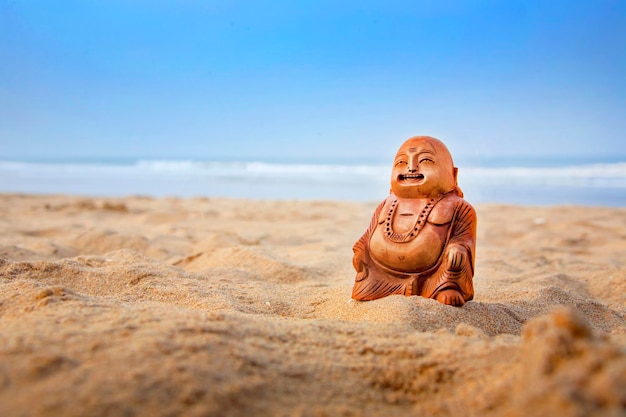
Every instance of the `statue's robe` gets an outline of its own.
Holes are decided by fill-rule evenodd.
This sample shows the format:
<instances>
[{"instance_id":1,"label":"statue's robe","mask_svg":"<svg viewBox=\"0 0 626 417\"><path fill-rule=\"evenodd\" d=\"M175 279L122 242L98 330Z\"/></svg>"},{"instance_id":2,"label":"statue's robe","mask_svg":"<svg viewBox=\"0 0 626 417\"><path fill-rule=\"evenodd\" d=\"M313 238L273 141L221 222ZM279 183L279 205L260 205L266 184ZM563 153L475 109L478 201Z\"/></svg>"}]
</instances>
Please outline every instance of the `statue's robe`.
<instances>
[{"instance_id":1,"label":"statue's robe","mask_svg":"<svg viewBox=\"0 0 626 417\"><path fill-rule=\"evenodd\" d=\"M372 217L369 227L360 239L354 245L353 265L357 272L351 298L358 300L373 300L395 294L410 295L418 295L429 298L435 298L442 290L455 289L460 293L465 301L472 300L474 293L473 284L476 226L476 213L471 205L452 191L438 201L428 216L425 227L436 228L442 237L442 248L432 248L441 252L434 264L425 266L422 270L408 271L400 271L387 267L373 257L370 248L370 242L377 227L384 227L383 219L392 203L397 198L392 194L377 207Z\"/></svg>"}]
</instances>

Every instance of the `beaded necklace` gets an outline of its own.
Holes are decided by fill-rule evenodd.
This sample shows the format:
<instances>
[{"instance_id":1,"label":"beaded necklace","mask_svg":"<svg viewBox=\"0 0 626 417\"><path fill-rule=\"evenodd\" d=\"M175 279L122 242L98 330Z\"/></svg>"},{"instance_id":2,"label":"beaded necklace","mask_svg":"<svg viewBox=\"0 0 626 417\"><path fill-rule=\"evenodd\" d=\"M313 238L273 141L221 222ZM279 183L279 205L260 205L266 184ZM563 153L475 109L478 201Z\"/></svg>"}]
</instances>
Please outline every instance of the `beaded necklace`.
<instances>
[{"instance_id":1,"label":"beaded necklace","mask_svg":"<svg viewBox=\"0 0 626 417\"><path fill-rule=\"evenodd\" d=\"M424 226L429 215L434 207L444 196L443 195L436 199L432 197L417 218L415 223L409 231L403 234L397 233L393 230L393 219L397 206L398 200L396 199L392 201L390 209L389 209L386 221L386 229L385 234L388 240L398 243L403 243L411 241L415 239Z\"/></svg>"}]
</instances>

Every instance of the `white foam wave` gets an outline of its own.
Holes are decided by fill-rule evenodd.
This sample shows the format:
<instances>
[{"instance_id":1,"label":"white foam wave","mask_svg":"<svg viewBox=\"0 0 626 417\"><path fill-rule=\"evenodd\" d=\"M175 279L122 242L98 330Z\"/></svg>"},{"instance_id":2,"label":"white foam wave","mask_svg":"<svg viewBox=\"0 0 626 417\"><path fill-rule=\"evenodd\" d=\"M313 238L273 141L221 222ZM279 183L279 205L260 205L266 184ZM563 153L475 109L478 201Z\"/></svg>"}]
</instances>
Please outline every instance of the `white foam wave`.
<instances>
[{"instance_id":1,"label":"white foam wave","mask_svg":"<svg viewBox=\"0 0 626 417\"><path fill-rule=\"evenodd\" d=\"M554 167L468 167L461 171L461 178L471 183L478 183L485 182L493 184L513 183L518 184L531 184L557 186L590 186L626 188L626 163L620 162L618 163L609 163Z\"/></svg>"},{"instance_id":2,"label":"white foam wave","mask_svg":"<svg viewBox=\"0 0 626 417\"><path fill-rule=\"evenodd\" d=\"M218 174L222 173L237 174L251 173L255 174L264 175L298 174L303 175L344 174L349 173L359 175L367 175L378 172L387 167L383 167L372 165L351 165L329 164L297 164L254 162L202 162L186 160L180 161L154 160L139 160L136 165L138 169L156 172L160 171L175 172L195 172L207 174Z\"/></svg>"},{"instance_id":3,"label":"white foam wave","mask_svg":"<svg viewBox=\"0 0 626 417\"><path fill-rule=\"evenodd\" d=\"M621 162L619 163L582 165L575 166L553 167L492 167L488 168L482 167L471 167L465 168L466 172L479 176L492 176L497 177L501 176L514 177L569 177L583 178L596 177L626 177L626 163Z\"/></svg>"},{"instance_id":4,"label":"white foam wave","mask_svg":"<svg viewBox=\"0 0 626 417\"><path fill-rule=\"evenodd\" d=\"M140 160L132 163L54 163L0 161L0 174L4 177L16 176L22 178L72 178L79 177L85 180L92 178L100 179L109 177L134 179L132 178L209 178L244 181L251 180L257 181L268 180L274 181L305 180L334 183L373 181L374 182L388 182L390 167L386 165L310 164L272 163L266 162L229 162L178 160ZM461 167L459 177L460 185L500 184L504 183L559 186L586 186L626 188L626 162L556 167Z\"/></svg>"}]
</instances>

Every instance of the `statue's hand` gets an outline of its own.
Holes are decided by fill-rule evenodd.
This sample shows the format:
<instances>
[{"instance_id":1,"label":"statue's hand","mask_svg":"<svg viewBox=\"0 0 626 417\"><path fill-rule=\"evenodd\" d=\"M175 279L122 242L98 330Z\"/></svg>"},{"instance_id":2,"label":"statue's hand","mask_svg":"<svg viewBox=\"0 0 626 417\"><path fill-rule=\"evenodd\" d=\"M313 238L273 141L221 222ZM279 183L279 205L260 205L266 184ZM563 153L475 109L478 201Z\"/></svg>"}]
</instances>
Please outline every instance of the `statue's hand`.
<instances>
[{"instance_id":1,"label":"statue's hand","mask_svg":"<svg viewBox=\"0 0 626 417\"><path fill-rule=\"evenodd\" d=\"M448 268L452 271L458 271L462 270L467 262L468 257L468 253L466 248L462 246L458 245L453 245L448 248L447 260L448 262Z\"/></svg>"}]
</instances>

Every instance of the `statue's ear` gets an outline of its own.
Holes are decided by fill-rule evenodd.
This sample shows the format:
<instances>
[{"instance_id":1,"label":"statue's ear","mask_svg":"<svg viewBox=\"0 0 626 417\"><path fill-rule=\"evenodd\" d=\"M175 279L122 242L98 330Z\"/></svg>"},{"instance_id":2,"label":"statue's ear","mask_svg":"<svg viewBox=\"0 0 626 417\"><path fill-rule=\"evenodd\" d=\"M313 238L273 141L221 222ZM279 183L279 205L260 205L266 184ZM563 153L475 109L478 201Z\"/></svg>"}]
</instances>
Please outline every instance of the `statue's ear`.
<instances>
[{"instance_id":1,"label":"statue's ear","mask_svg":"<svg viewBox=\"0 0 626 417\"><path fill-rule=\"evenodd\" d=\"M453 172L455 184L455 188L454 190L459 197L463 198L464 196L464 194L460 187L458 185L458 180L457 182L458 174L458 168L456 167L454 167Z\"/></svg>"}]
</instances>

